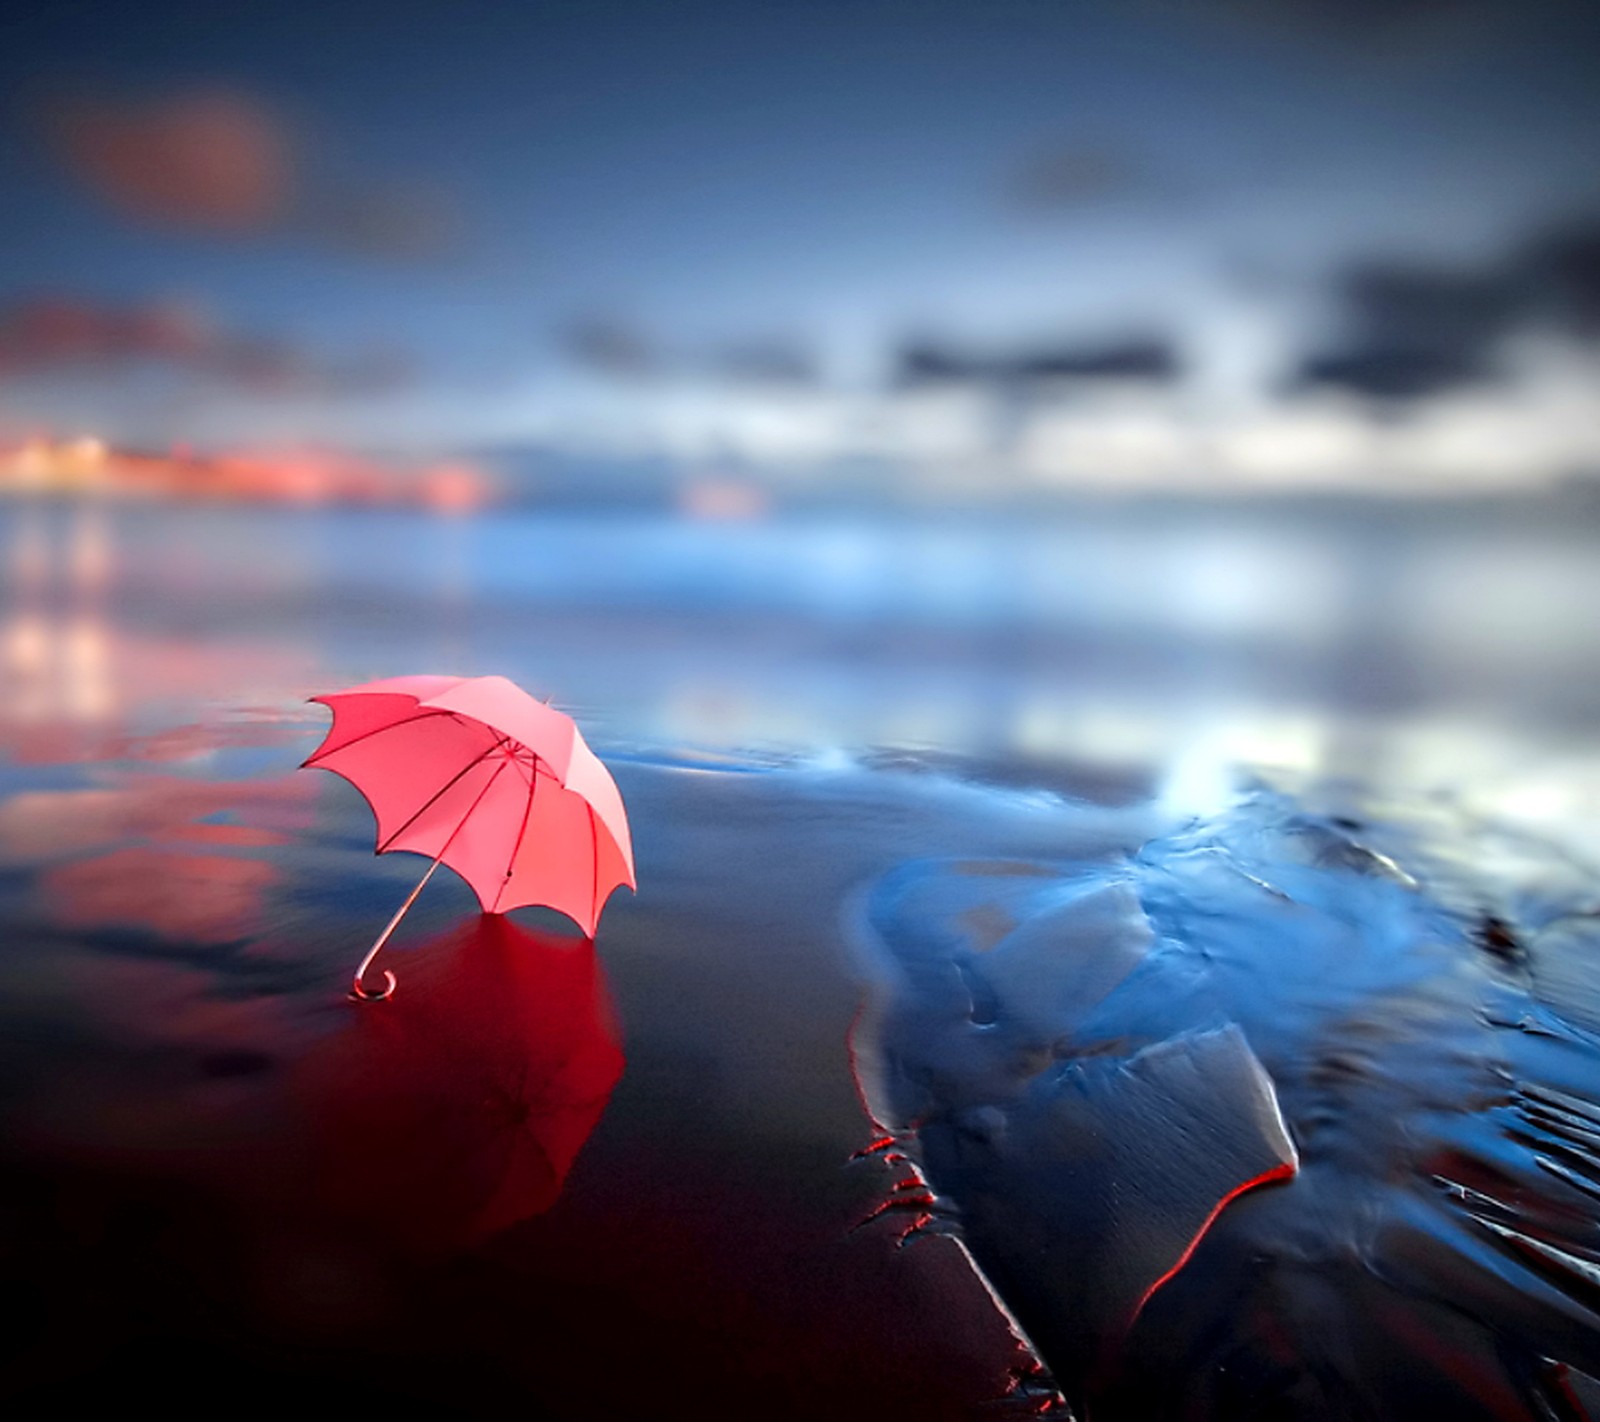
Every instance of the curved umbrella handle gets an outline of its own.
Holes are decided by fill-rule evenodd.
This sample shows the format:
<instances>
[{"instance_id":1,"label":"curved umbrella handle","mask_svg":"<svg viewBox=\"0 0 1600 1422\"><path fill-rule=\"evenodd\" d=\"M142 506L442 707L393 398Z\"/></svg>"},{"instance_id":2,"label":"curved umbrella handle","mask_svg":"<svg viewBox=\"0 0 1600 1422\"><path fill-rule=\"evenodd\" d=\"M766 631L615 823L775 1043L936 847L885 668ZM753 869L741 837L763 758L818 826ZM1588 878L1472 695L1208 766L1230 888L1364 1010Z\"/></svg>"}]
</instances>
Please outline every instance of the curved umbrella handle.
<instances>
[{"instance_id":1,"label":"curved umbrella handle","mask_svg":"<svg viewBox=\"0 0 1600 1422\"><path fill-rule=\"evenodd\" d=\"M384 1000L393 995L397 982L394 974L388 969L383 970L385 984L382 990L372 991L364 987L361 980L366 967L374 954L370 953L353 979L349 997L353 1000L367 1002Z\"/></svg>"},{"instance_id":2,"label":"curved umbrella handle","mask_svg":"<svg viewBox=\"0 0 1600 1422\"><path fill-rule=\"evenodd\" d=\"M367 953L353 975L350 998L363 1002L384 1000L392 995L397 985L393 972L384 969L385 984L381 992L364 988L363 980L371 964L417 898L442 861L442 853L440 858L435 858L422 878L406 898Z\"/></svg>"}]
</instances>

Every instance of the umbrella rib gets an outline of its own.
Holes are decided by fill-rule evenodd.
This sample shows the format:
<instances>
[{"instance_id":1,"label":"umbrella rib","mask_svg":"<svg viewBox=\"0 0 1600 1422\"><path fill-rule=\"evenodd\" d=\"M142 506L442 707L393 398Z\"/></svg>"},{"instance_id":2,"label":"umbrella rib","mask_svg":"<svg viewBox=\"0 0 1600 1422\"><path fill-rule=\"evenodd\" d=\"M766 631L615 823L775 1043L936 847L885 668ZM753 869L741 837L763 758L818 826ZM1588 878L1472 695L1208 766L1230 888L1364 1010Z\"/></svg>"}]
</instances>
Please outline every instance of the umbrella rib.
<instances>
[{"instance_id":1,"label":"umbrella rib","mask_svg":"<svg viewBox=\"0 0 1600 1422\"><path fill-rule=\"evenodd\" d=\"M454 712L446 710L434 710L390 722L354 737L325 752L320 749L304 762L301 768L315 767L317 762L326 756L337 753L386 731L412 725L421 720L447 716L465 725L466 721Z\"/></svg>"},{"instance_id":2,"label":"umbrella rib","mask_svg":"<svg viewBox=\"0 0 1600 1422\"><path fill-rule=\"evenodd\" d=\"M394 974L385 969L386 986L382 992L370 992L361 985L368 968L416 900L439 866L454 840L505 768L503 762L493 773L478 794L477 798L447 839L419 883L415 886L374 943L356 970L352 980L352 994L357 1000L366 1001L384 1000L392 995L396 985Z\"/></svg>"},{"instance_id":3,"label":"umbrella rib","mask_svg":"<svg viewBox=\"0 0 1600 1422\"><path fill-rule=\"evenodd\" d=\"M508 735L502 738L466 764L407 818L395 831L378 845L374 853L381 854L423 814L470 771L511 740Z\"/></svg>"},{"instance_id":4,"label":"umbrella rib","mask_svg":"<svg viewBox=\"0 0 1600 1422\"><path fill-rule=\"evenodd\" d=\"M506 871L496 896L496 906L503 895L506 881L511 878L514 866L530 820L538 776L536 766L529 778L529 795L521 825L509 859Z\"/></svg>"},{"instance_id":5,"label":"umbrella rib","mask_svg":"<svg viewBox=\"0 0 1600 1422\"><path fill-rule=\"evenodd\" d=\"M590 934L591 939L598 923L598 841L598 829L596 813L592 805L589 805L589 816L591 823L592 869L591 912L593 923Z\"/></svg>"}]
</instances>

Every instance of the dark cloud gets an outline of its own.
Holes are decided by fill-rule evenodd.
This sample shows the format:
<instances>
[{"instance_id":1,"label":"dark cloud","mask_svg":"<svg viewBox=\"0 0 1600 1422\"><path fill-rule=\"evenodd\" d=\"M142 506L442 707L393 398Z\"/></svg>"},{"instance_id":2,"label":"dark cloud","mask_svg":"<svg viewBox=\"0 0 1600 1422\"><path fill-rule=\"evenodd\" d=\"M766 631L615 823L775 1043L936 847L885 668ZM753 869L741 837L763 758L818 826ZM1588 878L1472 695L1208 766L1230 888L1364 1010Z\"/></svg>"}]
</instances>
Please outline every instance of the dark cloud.
<instances>
[{"instance_id":1,"label":"dark cloud","mask_svg":"<svg viewBox=\"0 0 1600 1422\"><path fill-rule=\"evenodd\" d=\"M777 338L737 342L714 352L705 362L710 373L732 381L762 384L799 386L815 384L819 377L816 359L800 344Z\"/></svg>"},{"instance_id":2,"label":"dark cloud","mask_svg":"<svg viewBox=\"0 0 1600 1422\"><path fill-rule=\"evenodd\" d=\"M401 351L374 349L337 362L319 360L285 342L268 337L224 330L192 306L175 303L115 307L66 297L24 300L0 312L0 380L57 374L86 373L116 376L139 368L166 367L240 391L267 396L375 394L409 385L416 377L414 363Z\"/></svg>"},{"instance_id":3,"label":"dark cloud","mask_svg":"<svg viewBox=\"0 0 1600 1422\"><path fill-rule=\"evenodd\" d=\"M1576 337L1589 341L1600 340L1600 218L1567 223L1529 242L1518 255L1517 268L1532 311L1539 318Z\"/></svg>"},{"instance_id":4,"label":"dark cloud","mask_svg":"<svg viewBox=\"0 0 1600 1422\"><path fill-rule=\"evenodd\" d=\"M1411 400L1491 378L1497 375L1496 350L1522 314L1523 303L1516 282L1507 272L1459 273L1412 265L1363 265L1346 274L1339 283L1340 333L1330 349L1306 357L1293 382L1300 387L1332 387L1379 400Z\"/></svg>"},{"instance_id":5,"label":"dark cloud","mask_svg":"<svg viewBox=\"0 0 1600 1422\"><path fill-rule=\"evenodd\" d=\"M302 229L351 254L386 261L427 261L443 258L460 245L463 225L459 211L444 190L423 184L390 183L329 193L305 206Z\"/></svg>"},{"instance_id":6,"label":"dark cloud","mask_svg":"<svg viewBox=\"0 0 1600 1422\"><path fill-rule=\"evenodd\" d=\"M578 364L610 377L628 379L668 378L706 378L723 382L794 386L815 384L819 377L816 359L801 343L780 337L748 338L709 348L675 347L662 343L627 321L609 316L575 320L558 333L558 342L567 355Z\"/></svg>"},{"instance_id":7,"label":"dark cloud","mask_svg":"<svg viewBox=\"0 0 1600 1422\"><path fill-rule=\"evenodd\" d=\"M584 317L573 321L557 334L558 343L568 356L578 364L606 375L631 378L647 377L662 373L664 358L653 341L630 323L610 317Z\"/></svg>"},{"instance_id":8,"label":"dark cloud","mask_svg":"<svg viewBox=\"0 0 1600 1422\"><path fill-rule=\"evenodd\" d=\"M1019 166L1006 185L1006 194L1012 206L1026 212L1045 213L1088 206L1120 197L1145 185L1149 176L1142 165L1114 147L1076 144L1067 144L1035 154Z\"/></svg>"},{"instance_id":9,"label":"dark cloud","mask_svg":"<svg viewBox=\"0 0 1600 1422\"><path fill-rule=\"evenodd\" d=\"M1362 334L1377 344L1413 345L1422 350L1480 351L1504 336L1518 320L1523 305L1514 273L1497 270L1480 273L1464 273L1413 266L1372 265L1355 269L1345 280L1343 299Z\"/></svg>"},{"instance_id":10,"label":"dark cloud","mask_svg":"<svg viewBox=\"0 0 1600 1422\"><path fill-rule=\"evenodd\" d=\"M1379 401L1410 401L1502 376L1501 351L1508 337L1521 330L1544 329L1582 340L1600 340L1600 223L1574 220L1517 245L1500 260L1473 271L1451 270L1419 264L1369 263L1354 267L1336 284L1337 332L1326 348L1304 357L1290 383L1297 388L1331 387Z\"/></svg>"},{"instance_id":11,"label":"dark cloud","mask_svg":"<svg viewBox=\"0 0 1600 1422\"><path fill-rule=\"evenodd\" d=\"M1338 389L1379 401L1407 401L1430 396L1490 378L1493 372L1480 353L1396 347L1360 348L1308 357L1300 366L1294 384L1299 388L1320 387Z\"/></svg>"},{"instance_id":12,"label":"dark cloud","mask_svg":"<svg viewBox=\"0 0 1600 1422\"><path fill-rule=\"evenodd\" d=\"M1008 386L1116 380L1163 384L1176 380L1182 367L1172 344L1164 339L1142 335L1094 344L1046 346L999 354L979 352L937 342L921 341L907 344L899 354L897 383L905 387L938 384L980 384Z\"/></svg>"}]
</instances>

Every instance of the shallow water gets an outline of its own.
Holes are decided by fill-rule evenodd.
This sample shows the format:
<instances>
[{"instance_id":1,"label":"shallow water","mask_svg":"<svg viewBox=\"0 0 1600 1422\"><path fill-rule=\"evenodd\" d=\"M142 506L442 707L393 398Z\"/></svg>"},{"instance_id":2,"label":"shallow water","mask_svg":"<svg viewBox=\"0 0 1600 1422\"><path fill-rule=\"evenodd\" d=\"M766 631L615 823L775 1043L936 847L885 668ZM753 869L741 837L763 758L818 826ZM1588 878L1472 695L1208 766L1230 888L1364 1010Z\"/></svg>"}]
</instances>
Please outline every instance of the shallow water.
<instances>
[{"instance_id":1,"label":"shallow water","mask_svg":"<svg viewBox=\"0 0 1600 1422\"><path fill-rule=\"evenodd\" d=\"M0 1388L24 1402L146 1390L194 1406L224 1385L271 1400L417 1398L470 1415L616 1416L654 1405L781 1415L979 1415L1055 1405L1009 1315L1091 1416L1195 1416L1580 1415L1596 1356L1600 1002L1588 796L1597 784L1594 685L1566 671L1597 649L1569 599L1599 592L1585 537L1570 529L1300 527L1288 541L1142 518L1042 529L825 523L745 528L527 515L445 524L411 514L30 505L0 513L8 557L0 817L0 1098L6 1276L33 1322L9 1343ZM592 948L537 910L486 927L463 885L439 875L387 955L402 984L395 1003L364 1009L342 999L349 970L424 866L408 855L373 859L370 814L350 786L297 770L327 720L304 696L382 674L502 671L571 709L615 773L630 810L642 892L614 897ZM1273 787L1229 807L1240 747L1255 748ZM1082 1142L1134 1121L1091 1181ZM1298 1173L1260 1182L1285 1156L1264 1102L1281 1114Z\"/></svg>"}]
</instances>

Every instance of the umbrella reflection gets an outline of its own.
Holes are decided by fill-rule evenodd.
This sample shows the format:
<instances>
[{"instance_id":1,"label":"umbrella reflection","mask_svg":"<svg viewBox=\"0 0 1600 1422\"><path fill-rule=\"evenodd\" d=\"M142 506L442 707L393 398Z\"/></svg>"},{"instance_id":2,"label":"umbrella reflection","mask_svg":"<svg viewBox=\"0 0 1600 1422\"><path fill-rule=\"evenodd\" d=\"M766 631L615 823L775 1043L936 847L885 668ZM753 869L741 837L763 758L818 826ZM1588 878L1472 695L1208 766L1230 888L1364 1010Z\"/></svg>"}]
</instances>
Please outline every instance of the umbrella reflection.
<instances>
[{"instance_id":1,"label":"umbrella reflection","mask_svg":"<svg viewBox=\"0 0 1600 1422\"><path fill-rule=\"evenodd\" d=\"M376 1012L350 1012L348 1021L296 1067L291 1088L310 1122L312 1153L307 1202L325 1220L358 1233L375 1232L399 1245L428 1251L467 1245L548 1209L556 1201L573 1161L603 1112L625 1062L605 980L592 942L529 929L498 915L486 915L414 952L407 993Z\"/></svg>"}]
</instances>

